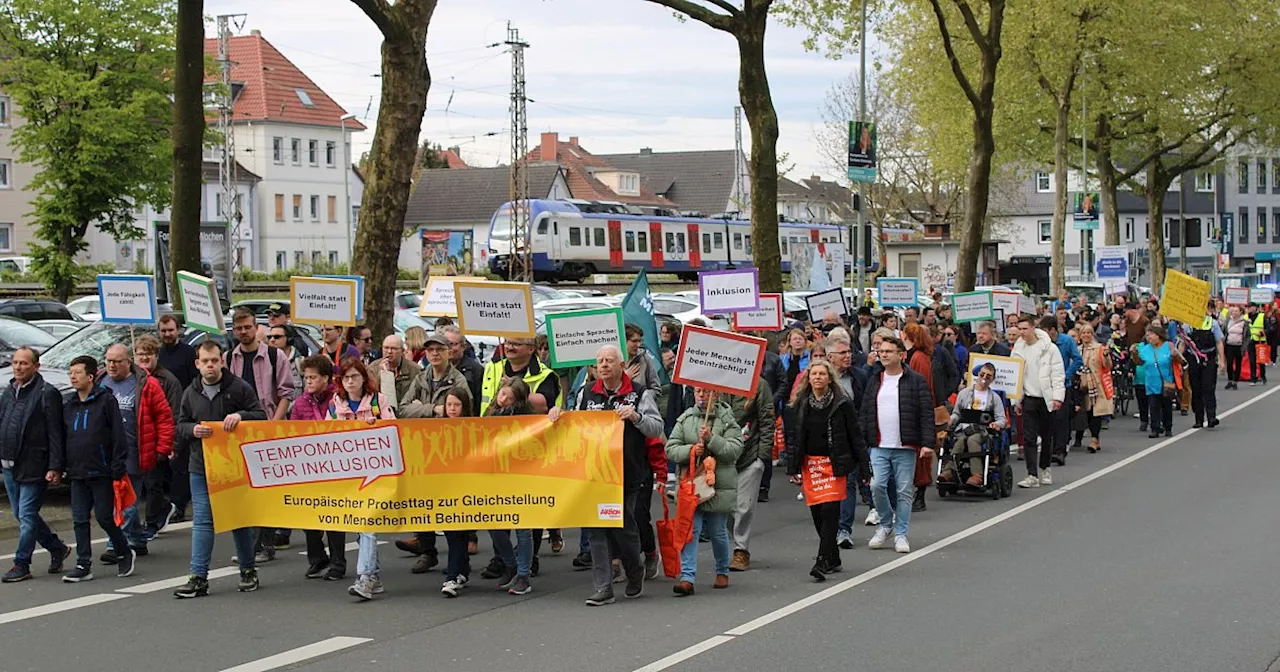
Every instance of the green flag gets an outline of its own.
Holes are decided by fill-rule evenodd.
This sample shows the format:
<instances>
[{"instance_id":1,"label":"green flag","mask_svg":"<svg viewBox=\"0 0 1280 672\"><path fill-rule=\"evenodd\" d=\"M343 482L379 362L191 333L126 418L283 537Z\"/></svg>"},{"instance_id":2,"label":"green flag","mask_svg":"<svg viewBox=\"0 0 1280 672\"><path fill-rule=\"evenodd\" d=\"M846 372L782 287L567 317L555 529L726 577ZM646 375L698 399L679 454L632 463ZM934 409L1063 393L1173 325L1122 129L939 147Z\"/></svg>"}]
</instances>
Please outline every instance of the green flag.
<instances>
[{"instance_id":1,"label":"green flag","mask_svg":"<svg viewBox=\"0 0 1280 672\"><path fill-rule=\"evenodd\" d=\"M628 291L621 305L625 323L636 325L644 331L644 343L646 351L656 360L659 379L664 385L669 382L668 375L661 363L659 333L646 272L642 268Z\"/></svg>"}]
</instances>

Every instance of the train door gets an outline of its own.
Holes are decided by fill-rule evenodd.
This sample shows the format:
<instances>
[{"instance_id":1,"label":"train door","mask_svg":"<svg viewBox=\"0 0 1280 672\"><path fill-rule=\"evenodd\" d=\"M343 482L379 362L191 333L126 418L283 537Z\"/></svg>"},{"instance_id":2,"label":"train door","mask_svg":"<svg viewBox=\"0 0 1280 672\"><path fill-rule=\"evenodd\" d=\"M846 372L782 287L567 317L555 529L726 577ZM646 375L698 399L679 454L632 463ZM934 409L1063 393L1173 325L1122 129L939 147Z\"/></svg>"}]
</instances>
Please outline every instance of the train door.
<instances>
[{"instance_id":1,"label":"train door","mask_svg":"<svg viewBox=\"0 0 1280 672\"><path fill-rule=\"evenodd\" d=\"M810 237L810 242L816 243L820 242L819 230L813 229L809 231Z\"/></svg>"},{"instance_id":2,"label":"train door","mask_svg":"<svg viewBox=\"0 0 1280 672\"><path fill-rule=\"evenodd\" d=\"M701 247L698 230L699 226L696 224L688 224L689 248L689 266L694 269L701 268L702 264L701 255Z\"/></svg>"},{"instance_id":3,"label":"train door","mask_svg":"<svg viewBox=\"0 0 1280 672\"><path fill-rule=\"evenodd\" d=\"M623 261L621 221L617 220L609 220L607 229L609 256L610 267L617 269L622 267Z\"/></svg>"},{"instance_id":4,"label":"train door","mask_svg":"<svg viewBox=\"0 0 1280 672\"><path fill-rule=\"evenodd\" d=\"M564 237L568 235L567 229L563 233L559 229L559 221L552 219L548 246L549 258L556 261L562 261L565 257L563 249Z\"/></svg>"},{"instance_id":5,"label":"train door","mask_svg":"<svg viewBox=\"0 0 1280 672\"><path fill-rule=\"evenodd\" d=\"M656 269L665 268L663 251L664 246L662 226L659 222L649 222L650 261L652 268Z\"/></svg>"}]
</instances>

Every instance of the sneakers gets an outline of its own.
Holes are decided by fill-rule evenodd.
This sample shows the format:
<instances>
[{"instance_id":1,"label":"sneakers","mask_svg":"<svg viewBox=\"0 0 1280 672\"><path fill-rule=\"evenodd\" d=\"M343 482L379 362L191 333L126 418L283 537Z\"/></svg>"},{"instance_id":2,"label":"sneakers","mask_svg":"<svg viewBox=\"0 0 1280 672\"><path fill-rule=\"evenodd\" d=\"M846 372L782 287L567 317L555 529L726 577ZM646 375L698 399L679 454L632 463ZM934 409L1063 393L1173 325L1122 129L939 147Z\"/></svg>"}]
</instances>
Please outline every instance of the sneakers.
<instances>
[{"instance_id":1,"label":"sneakers","mask_svg":"<svg viewBox=\"0 0 1280 672\"><path fill-rule=\"evenodd\" d=\"M49 574L57 574L65 571L64 562L72 554L72 550L69 546L65 546L59 551L51 553L51 559L48 571Z\"/></svg>"},{"instance_id":2,"label":"sneakers","mask_svg":"<svg viewBox=\"0 0 1280 672\"><path fill-rule=\"evenodd\" d=\"M499 559L495 557L489 563L481 572L481 577L485 579L496 579L502 576L506 570L504 563Z\"/></svg>"},{"instance_id":3,"label":"sneakers","mask_svg":"<svg viewBox=\"0 0 1280 672\"><path fill-rule=\"evenodd\" d=\"M290 535L284 531L277 531L274 536L273 545L274 550L287 550L291 547L290 539Z\"/></svg>"},{"instance_id":4,"label":"sneakers","mask_svg":"<svg viewBox=\"0 0 1280 672\"><path fill-rule=\"evenodd\" d=\"M880 517L877 510L875 508L871 508L864 521L864 526L877 526L880 522Z\"/></svg>"},{"instance_id":5,"label":"sneakers","mask_svg":"<svg viewBox=\"0 0 1280 672\"><path fill-rule=\"evenodd\" d=\"M0 578L0 582L7 583L14 583L24 581L33 578L28 567L15 565Z\"/></svg>"},{"instance_id":6,"label":"sneakers","mask_svg":"<svg viewBox=\"0 0 1280 672\"><path fill-rule=\"evenodd\" d=\"M537 577L539 573L540 569L540 565L539 558L536 554L531 558L530 569L530 577Z\"/></svg>"},{"instance_id":7,"label":"sneakers","mask_svg":"<svg viewBox=\"0 0 1280 672\"><path fill-rule=\"evenodd\" d=\"M644 574L646 580L651 580L657 577L659 569L659 557L657 553L650 553L645 555L644 566L645 569Z\"/></svg>"},{"instance_id":8,"label":"sneakers","mask_svg":"<svg viewBox=\"0 0 1280 672\"><path fill-rule=\"evenodd\" d=\"M1045 468L1041 474L1039 480L1040 485L1052 485L1053 481L1052 480L1051 469Z\"/></svg>"},{"instance_id":9,"label":"sneakers","mask_svg":"<svg viewBox=\"0 0 1280 672\"><path fill-rule=\"evenodd\" d=\"M585 600L585 606L602 606L615 603L615 597L611 587L597 591Z\"/></svg>"},{"instance_id":10,"label":"sneakers","mask_svg":"<svg viewBox=\"0 0 1280 672\"><path fill-rule=\"evenodd\" d=\"M749 570L750 559L749 552L742 550L734 550L729 567L730 571L740 572Z\"/></svg>"},{"instance_id":11,"label":"sneakers","mask_svg":"<svg viewBox=\"0 0 1280 672\"><path fill-rule=\"evenodd\" d=\"M824 582L826 579L826 573L824 570L825 566L821 558L815 558L815 563L808 574L818 582Z\"/></svg>"},{"instance_id":12,"label":"sneakers","mask_svg":"<svg viewBox=\"0 0 1280 672\"><path fill-rule=\"evenodd\" d=\"M768 503L769 499L769 490L761 489L758 494L757 499L757 503Z\"/></svg>"},{"instance_id":13,"label":"sneakers","mask_svg":"<svg viewBox=\"0 0 1280 672\"><path fill-rule=\"evenodd\" d=\"M878 527L875 533L868 543L868 547L872 549L879 549L884 548L887 540L891 533L891 529L883 527Z\"/></svg>"},{"instance_id":14,"label":"sneakers","mask_svg":"<svg viewBox=\"0 0 1280 672\"><path fill-rule=\"evenodd\" d=\"M92 580L94 577L89 567L78 565L62 577L62 581L68 583L77 583Z\"/></svg>"},{"instance_id":15,"label":"sneakers","mask_svg":"<svg viewBox=\"0 0 1280 672\"><path fill-rule=\"evenodd\" d=\"M385 590L382 583L378 577L374 575L361 575L352 586L348 587L348 593L352 596L360 598L364 602L372 599L374 595L383 593Z\"/></svg>"},{"instance_id":16,"label":"sneakers","mask_svg":"<svg viewBox=\"0 0 1280 672\"><path fill-rule=\"evenodd\" d=\"M428 572L439 564L438 556L428 554L424 554L417 557L411 569L411 573L416 574L423 574Z\"/></svg>"},{"instance_id":17,"label":"sneakers","mask_svg":"<svg viewBox=\"0 0 1280 672\"><path fill-rule=\"evenodd\" d=\"M345 579L345 569L331 566L325 574L323 578L327 581L339 581Z\"/></svg>"},{"instance_id":18,"label":"sneakers","mask_svg":"<svg viewBox=\"0 0 1280 672\"><path fill-rule=\"evenodd\" d=\"M837 535L837 542L840 548L848 550L854 548L854 545L851 532L839 531Z\"/></svg>"},{"instance_id":19,"label":"sneakers","mask_svg":"<svg viewBox=\"0 0 1280 672\"><path fill-rule=\"evenodd\" d=\"M586 552L582 552L575 557L571 563L574 570L579 571L590 569L592 565L592 561L590 553Z\"/></svg>"},{"instance_id":20,"label":"sneakers","mask_svg":"<svg viewBox=\"0 0 1280 672\"><path fill-rule=\"evenodd\" d=\"M256 553L254 557L255 564L264 564L273 561L275 558L275 549L270 547L265 547Z\"/></svg>"},{"instance_id":21,"label":"sneakers","mask_svg":"<svg viewBox=\"0 0 1280 672\"><path fill-rule=\"evenodd\" d=\"M1207 427L1211 429L1216 427L1221 423L1216 417L1208 420Z\"/></svg>"},{"instance_id":22,"label":"sneakers","mask_svg":"<svg viewBox=\"0 0 1280 672\"><path fill-rule=\"evenodd\" d=\"M564 541L563 534L558 530L552 530L550 536L550 547L553 554L557 554L561 553L564 547Z\"/></svg>"},{"instance_id":23,"label":"sneakers","mask_svg":"<svg viewBox=\"0 0 1280 672\"><path fill-rule=\"evenodd\" d=\"M626 586L624 592L624 597L631 599L639 597L643 592L643 587L645 576L643 571L638 571L632 576L628 576L626 580Z\"/></svg>"},{"instance_id":24,"label":"sneakers","mask_svg":"<svg viewBox=\"0 0 1280 672\"><path fill-rule=\"evenodd\" d=\"M186 584L180 587L173 592L174 596L180 599L187 599L207 596L209 587L209 584L206 578L194 575L190 575Z\"/></svg>"},{"instance_id":25,"label":"sneakers","mask_svg":"<svg viewBox=\"0 0 1280 672\"><path fill-rule=\"evenodd\" d=\"M907 537L903 535L899 535L895 537L894 551L898 553L909 553L911 550Z\"/></svg>"},{"instance_id":26,"label":"sneakers","mask_svg":"<svg viewBox=\"0 0 1280 672\"><path fill-rule=\"evenodd\" d=\"M1038 488L1041 484L1039 477L1032 475L1028 475L1027 477L1017 483L1018 487L1025 488Z\"/></svg>"},{"instance_id":27,"label":"sneakers","mask_svg":"<svg viewBox=\"0 0 1280 672\"><path fill-rule=\"evenodd\" d=\"M308 569L305 575L306 579L320 579L324 577L330 566L330 561L326 559L311 564Z\"/></svg>"},{"instance_id":28,"label":"sneakers","mask_svg":"<svg viewBox=\"0 0 1280 672\"><path fill-rule=\"evenodd\" d=\"M516 576L509 585L507 589L508 594L517 596L527 594L532 591L532 586L528 577L522 576Z\"/></svg>"},{"instance_id":29,"label":"sneakers","mask_svg":"<svg viewBox=\"0 0 1280 672\"><path fill-rule=\"evenodd\" d=\"M130 549L127 554L120 556L117 565L117 576L120 578L126 578L132 575L134 572L137 554L136 550Z\"/></svg>"},{"instance_id":30,"label":"sneakers","mask_svg":"<svg viewBox=\"0 0 1280 672\"><path fill-rule=\"evenodd\" d=\"M452 580L447 580L442 584L441 593L447 597L452 598L457 598L463 588L467 586L469 580L466 575L460 575Z\"/></svg>"},{"instance_id":31,"label":"sneakers","mask_svg":"<svg viewBox=\"0 0 1280 672\"><path fill-rule=\"evenodd\" d=\"M238 592L251 592L255 591L259 588L260 584L256 569L250 569L248 570L241 570L237 587Z\"/></svg>"},{"instance_id":32,"label":"sneakers","mask_svg":"<svg viewBox=\"0 0 1280 672\"><path fill-rule=\"evenodd\" d=\"M499 579L499 583L497 587L500 590L507 590L513 586L517 577L517 571L513 568L506 568Z\"/></svg>"},{"instance_id":33,"label":"sneakers","mask_svg":"<svg viewBox=\"0 0 1280 672\"><path fill-rule=\"evenodd\" d=\"M163 533L170 523L172 523L179 514L176 504L171 503L169 511L162 519L159 525L156 529L157 534Z\"/></svg>"}]
</instances>

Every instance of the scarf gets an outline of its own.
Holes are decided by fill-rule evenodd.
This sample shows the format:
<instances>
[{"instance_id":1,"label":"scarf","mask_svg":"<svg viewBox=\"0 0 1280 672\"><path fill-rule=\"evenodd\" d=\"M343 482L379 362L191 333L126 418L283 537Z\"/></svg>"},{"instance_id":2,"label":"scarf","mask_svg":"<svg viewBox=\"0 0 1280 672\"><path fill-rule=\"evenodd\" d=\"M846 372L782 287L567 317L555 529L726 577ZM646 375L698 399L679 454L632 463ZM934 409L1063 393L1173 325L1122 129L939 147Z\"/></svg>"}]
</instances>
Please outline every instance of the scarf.
<instances>
[{"instance_id":1,"label":"scarf","mask_svg":"<svg viewBox=\"0 0 1280 672\"><path fill-rule=\"evenodd\" d=\"M820 397L817 396L811 393L809 396L808 403L811 408L821 410L826 408L831 405L831 403L834 398L834 389L829 387L826 394Z\"/></svg>"}]
</instances>

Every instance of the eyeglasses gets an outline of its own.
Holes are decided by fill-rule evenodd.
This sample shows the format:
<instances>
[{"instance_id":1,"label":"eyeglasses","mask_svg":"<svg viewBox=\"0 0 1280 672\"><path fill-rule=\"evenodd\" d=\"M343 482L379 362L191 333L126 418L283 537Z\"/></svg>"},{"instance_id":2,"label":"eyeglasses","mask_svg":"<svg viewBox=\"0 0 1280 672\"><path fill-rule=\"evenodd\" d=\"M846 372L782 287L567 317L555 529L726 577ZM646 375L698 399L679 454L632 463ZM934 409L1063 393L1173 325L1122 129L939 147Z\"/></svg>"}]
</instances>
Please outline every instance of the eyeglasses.
<instances>
[{"instance_id":1,"label":"eyeglasses","mask_svg":"<svg viewBox=\"0 0 1280 672\"><path fill-rule=\"evenodd\" d=\"M851 350L845 349L846 350L833 351L828 353L828 355L846 355L851 354Z\"/></svg>"},{"instance_id":2,"label":"eyeglasses","mask_svg":"<svg viewBox=\"0 0 1280 672\"><path fill-rule=\"evenodd\" d=\"M340 378L344 381L362 381L364 377L358 373L353 373L345 375Z\"/></svg>"},{"instance_id":3,"label":"eyeglasses","mask_svg":"<svg viewBox=\"0 0 1280 672\"><path fill-rule=\"evenodd\" d=\"M358 342L372 342L373 338L370 336L371 337L356 338L355 340Z\"/></svg>"}]
</instances>

